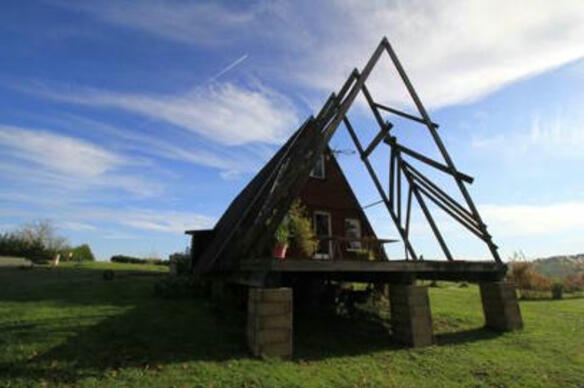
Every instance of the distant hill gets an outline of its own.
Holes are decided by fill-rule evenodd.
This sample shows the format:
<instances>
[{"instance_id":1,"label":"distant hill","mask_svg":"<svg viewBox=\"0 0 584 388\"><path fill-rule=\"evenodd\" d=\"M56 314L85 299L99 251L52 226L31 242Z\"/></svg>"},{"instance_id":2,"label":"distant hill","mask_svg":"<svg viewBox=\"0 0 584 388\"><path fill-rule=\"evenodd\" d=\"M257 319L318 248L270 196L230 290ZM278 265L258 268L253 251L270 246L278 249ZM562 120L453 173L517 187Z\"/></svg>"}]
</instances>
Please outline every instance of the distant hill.
<instances>
[{"instance_id":1,"label":"distant hill","mask_svg":"<svg viewBox=\"0 0 584 388\"><path fill-rule=\"evenodd\" d=\"M551 278L564 278L569 275L580 272L584 273L584 254L578 254L576 255L562 255L545 258L537 259L533 261L534 268L538 273Z\"/></svg>"}]
</instances>

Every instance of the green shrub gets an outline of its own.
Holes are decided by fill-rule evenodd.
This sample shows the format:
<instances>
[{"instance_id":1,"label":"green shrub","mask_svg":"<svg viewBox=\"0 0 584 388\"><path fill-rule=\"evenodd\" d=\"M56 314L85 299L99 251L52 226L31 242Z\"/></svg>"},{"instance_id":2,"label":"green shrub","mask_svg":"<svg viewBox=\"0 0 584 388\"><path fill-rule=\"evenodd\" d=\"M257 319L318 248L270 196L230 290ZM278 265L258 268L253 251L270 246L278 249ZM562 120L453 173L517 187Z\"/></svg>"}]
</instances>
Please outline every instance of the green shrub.
<instances>
[{"instance_id":1,"label":"green shrub","mask_svg":"<svg viewBox=\"0 0 584 388\"><path fill-rule=\"evenodd\" d=\"M289 218L285 217L280 224L277 229L274 235L275 240L280 244L285 245L289 244L290 233Z\"/></svg>"},{"instance_id":2,"label":"green shrub","mask_svg":"<svg viewBox=\"0 0 584 388\"><path fill-rule=\"evenodd\" d=\"M169 258L170 265L176 265L176 273L179 275L190 273L190 265L191 259L190 254L177 252L170 255Z\"/></svg>"},{"instance_id":3,"label":"green shrub","mask_svg":"<svg viewBox=\"0 0 584 388\"><path fill-rule=\"evenodd\" d=\"M83 244L71 249L72 256L72 260L81 262L82 261L95 261L95 258L88 244Z\"/></svg>"},{"instance_id":4,"label":"green shrub","mask_svg":"<svg viewBox=\"0 0 584 388\"><path fill-rule=\"evenodd\" d=\"M46 248L41 239L31 238L18 233L5 233L0 235L0 255L20 257L26 258L37 264L50 261L56 252L50 249Z\"/></svg>"},{"instance_id":5,"label":"green shrub","mask_svg":"<svg viewBox=\"0 0 584 388\"><path fill-rule=\"evenodd\" d=\"M290 235L295 246L305 255L309 257L313 256L318 246L318 241L314 232L311 220L307 215L306 207L297 199L293 201L288 214Z\"/></svg>"},{"instance_id":6,"label":"green shrub","mask_svg":"<svg viewBox=\"0 0 584 388\"><path fill-rule=\"evenodd\" d=\"M111 262L121 263L138 264L147 264L160 265L164 265L169 266L169 260L155 259L146 259L129 256L121 255L115 255L110 258Z\"/></svg>"}]
</instances>

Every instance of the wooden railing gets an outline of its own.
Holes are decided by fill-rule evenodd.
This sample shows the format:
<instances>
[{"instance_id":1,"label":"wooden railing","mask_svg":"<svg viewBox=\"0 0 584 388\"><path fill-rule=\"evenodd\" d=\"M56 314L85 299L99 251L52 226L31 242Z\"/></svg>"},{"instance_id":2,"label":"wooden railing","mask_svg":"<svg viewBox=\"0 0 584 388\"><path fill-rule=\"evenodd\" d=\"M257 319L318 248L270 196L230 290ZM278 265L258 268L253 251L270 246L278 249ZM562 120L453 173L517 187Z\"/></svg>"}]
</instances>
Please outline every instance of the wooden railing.
<instances>
[{"instance_id":1,"label":"wooden railing","mask_svg":"<svg viewBox=\"0 0 584 388\"><path fill-rule=\"evenodd\" d=\"M390 239L382 239L371 237L354 238L342 236L331 236L329 237L321 237L317 238L321 247L325 244L331 244L329 251L330 253L328 259L337 260L353 260L376 261L386 261L387 257L383 248L384 244L397 242L400 240ZM327 259L325 256L321 258Z\"/></svg>"}]
</instances>

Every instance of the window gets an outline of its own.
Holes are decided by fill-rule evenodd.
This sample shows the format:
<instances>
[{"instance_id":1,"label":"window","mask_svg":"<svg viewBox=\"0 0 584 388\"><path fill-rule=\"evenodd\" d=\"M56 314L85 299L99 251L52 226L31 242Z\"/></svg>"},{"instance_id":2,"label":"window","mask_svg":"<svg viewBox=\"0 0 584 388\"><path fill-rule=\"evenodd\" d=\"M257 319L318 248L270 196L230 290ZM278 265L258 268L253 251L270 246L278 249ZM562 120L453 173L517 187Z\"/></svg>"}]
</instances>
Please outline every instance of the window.
<instances>
[{"instance_id":1,"label":"window","mask_svg":"<svg viewBox=\"0 0 584 388\"><path fill-rule=\"evenodd\" d=\"M325 166L324 155L320 155L318 159L316 164L313 169L310 173L310 177L318 178L321 179L325 179Z\"/></svg>"},{"instance_id":2,"label":"window","mask_svg":"<svg viewBox=\"0 0 584 388\"><path fill-rule=\"evenodd\" d=\"M345 220L345 236L349 239L347 242L347 250L352 251L361 250L362 246L360 239L362 238L360 221L357 219L353 219L349 218ZM351 238L358 239L360 240L350 240Z\"/></svg>"},{"instance_id":3,"label":"window","mask_svg":"<svg viewBox=\"0 0 584 388\"><path fill-rule=\"evenodd\" d=\"M327 259L332 257L332 240L329 238L332 237L331 216L329 213L321 211L314 211L314 226L315 234L319 242L314 258L319 259Z\"/></svg>"}]
</instances>

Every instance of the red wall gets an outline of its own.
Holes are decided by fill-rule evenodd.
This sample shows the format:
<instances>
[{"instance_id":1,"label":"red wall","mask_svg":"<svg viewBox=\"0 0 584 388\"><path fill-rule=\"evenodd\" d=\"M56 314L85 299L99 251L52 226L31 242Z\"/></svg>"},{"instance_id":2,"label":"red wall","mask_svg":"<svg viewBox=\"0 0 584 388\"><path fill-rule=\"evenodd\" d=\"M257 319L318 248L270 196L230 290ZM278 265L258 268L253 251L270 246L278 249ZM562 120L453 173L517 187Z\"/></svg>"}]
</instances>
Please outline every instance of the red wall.
<instances>
[{"instance_id":1,"label":"red wall","mask_svg":"<svg viewBox=\"0 0 584 388\"><path fill-rule=\"evenodd\" d=\"M301 201L306 208L312 219L315 210L325 211L331 214L331 226L333 236L345 236L345 226L344 222L346 218L355 218L360 220L362 237L375 237L375 234L360 208L358 203L335 158L329 151L325 155L325 179L309 177L307 182L301 191L299 197ZM343 258L351 258L355 256L354 253L343 251ZM300 254L292 248L288 256L294 257Z\"/></svg>"}]
</instances>

